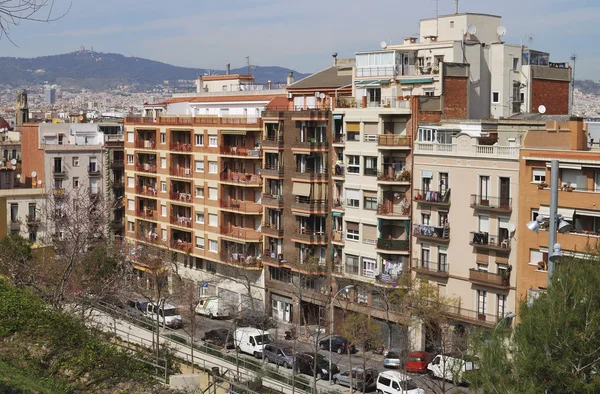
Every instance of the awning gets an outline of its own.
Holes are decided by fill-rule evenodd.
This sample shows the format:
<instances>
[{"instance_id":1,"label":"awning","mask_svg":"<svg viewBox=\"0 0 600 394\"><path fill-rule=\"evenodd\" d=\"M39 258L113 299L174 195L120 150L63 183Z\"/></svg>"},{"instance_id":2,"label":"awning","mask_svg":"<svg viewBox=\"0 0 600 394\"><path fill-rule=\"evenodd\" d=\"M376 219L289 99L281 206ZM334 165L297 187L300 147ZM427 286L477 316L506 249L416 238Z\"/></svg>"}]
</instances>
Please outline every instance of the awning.
<instances>
[{"instance_id":1,"label":"awning","mask_svg":"<svg viewBox=\"0 0 600 394\"><path fill-rule=\"evenodd\" d=\"M347 132L360 132L360 123L354 122L347 122L346 124L346 128Z\"/></svg>"},{"instance_id":2,"label":"awning","mask_svg":"<svg viewBox=\"0 0 600 394\"><path fill-rule=\"evenodd\" d=\"M342 217L342 213L338 212L332 212L332 216L335 217Z\"/></svg>"},{"instance_id":3,"label":"awning","mask_svg":"<svg viewBox=\"0 0 600 394\"><path fill-rule=\"evenodd\" d=\"M593 211L577 209L576 212L577 215L596 217L600 217L600 211Z\"/></svg>"},{"instance_id":4,"label":"awning","mask_svg":"<svg viewBox=\"0 0 600 394\"><path fill-rule=\"evenodd\" d=\"M294 182L293 185L293 194L297 196L301 196L308 197L310 196L311 187L311 183L306 183Z\"/></svg>"},{"instance_id":5,"label":"awning","mask_svg":"<svg viewBox=\"0 0 600 394\"><path fill-rule=\"evenodd\" d=\"M567 220L572 221L575 213L575 209L569 208L560 208L560 206L557 210L557 214L558 214L562 215L565 220ZM550 214L550 211L549 206L541 206L538 212L538 214L542 215L546 218L549 218Z\"/></svg>"},{"instance_id":6,"label":"awning","mask_svg":"<svg viewBox=\"0 0 600 394\"><path fill-rule=\"evenodd\" d=\"M367 86L378 86L382 84L389 84L389 79L383 79L379 80L361 81L356 82L356 86L366 87Z\"/></svg>"},{"instance_id":7,"label":"awning","mask_svg":"<svg viewBox=\"0 0 600 394\"><path fill-rule=\"evenodd\" d=\"M338 120L343 119L343 115L341 114L334 114L333 117L334 120Z\"/></svg>"},{"instance_id":8,"label":"awning","mask_svg":"<svg viewBox=\"0 0 600 394\"><path fill-rule=\"evenodd\" d=\"M221 130L221 134L224 135L246 135L246 130L236 130L230 129L232 130Z\"/></svg>"},{"instance_id":9,"label":"awning","mask_svg":"<svg viewBox=\"0 0 600 394\"><path fill-rule=\"evenodd\" d=\"M293 211L292 210L292 214L296 216L305 217L310 217L310 214L308 213Z\"/></svg>"},{"instance_id":10,"label":"awning","mask_svg":"<svg viewBox=\"0 0 600 394\"><path fill-rule=\"evenodd\" d=\"M421 177L424 178L432 178L433 176L433 172L430 170L421 170Z\"/></svg>"},{"instance_id":11,"label":"awning","mask_svg":"<svg viewBox=\"0 0 600 394\"><path fill-rule=\"evenodd\" d=\"M408 79L404 80L404 79L399 80L400 84L408 84L427 83L431 83L433 82L433 78L422 78L420 79Z\"/></svg>"}]
</instances>

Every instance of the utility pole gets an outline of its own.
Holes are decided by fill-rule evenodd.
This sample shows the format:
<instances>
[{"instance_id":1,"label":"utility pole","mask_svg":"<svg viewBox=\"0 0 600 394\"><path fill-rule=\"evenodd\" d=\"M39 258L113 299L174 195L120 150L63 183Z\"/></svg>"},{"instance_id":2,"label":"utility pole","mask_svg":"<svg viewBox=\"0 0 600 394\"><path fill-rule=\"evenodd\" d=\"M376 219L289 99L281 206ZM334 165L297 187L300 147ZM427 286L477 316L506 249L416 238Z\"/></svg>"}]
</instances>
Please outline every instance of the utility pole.
<instances>
[{"instance_id":1,"label":"utility pole","mask_svg":"<svg viewBox=\"0 0 600 394\"><path fill-rule=\"evenodd\" d=\"M572 54L570 58L572 62L572 76L571 97L571 101L570 114L573 115L574 101L575 78L575 68L577 56L576 54Z\"/></svg>"},{"instance_id":2,"label":"utility pole","mask_svg":"<svg viewBox=\"0 0 600 394\"><path fill-rule=\"evenodd\" d=\"M549 255L548 262L548 269L547 273L548 279L548 285L550 285L554 269L554 263L550 257L554 252L554 247L556 243L557 233L557 220L558 198L558 183L559 161L554 158L551 162L550 204L549 221L549 231L548 254Z\"/></svg>"}]
</instances>

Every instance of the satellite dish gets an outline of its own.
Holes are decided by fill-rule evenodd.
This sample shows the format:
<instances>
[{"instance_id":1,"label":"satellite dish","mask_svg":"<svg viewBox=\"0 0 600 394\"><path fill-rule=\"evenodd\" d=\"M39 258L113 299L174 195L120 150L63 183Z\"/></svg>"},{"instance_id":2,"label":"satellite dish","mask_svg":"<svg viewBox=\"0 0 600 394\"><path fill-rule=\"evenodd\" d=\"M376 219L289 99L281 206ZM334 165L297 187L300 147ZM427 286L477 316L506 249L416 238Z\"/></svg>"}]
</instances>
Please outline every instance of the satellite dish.
<instances>
[{"instance_id":1,"label":"satellite dish","mask_svg":"<svg viewBox=\"0 0 600 394\"><path fill-rule=\"evenodd\" d=\"M512 233L516 230L516 226L514 224L510 223L507 226L508 231L511 233Z\"/></svg>"},{"instance_id":2,"label":"satellite dish","mask_svg":"<svg viewBox=\"0 0 600 394\"><path fill-rule=\"evenodd\" d=\"M16 175L17 179L21 179L21 174L18 174Z\"/></svg>"},{"instance_id":3,"label":"satellite dish","mask_svg":"<svg viewBox=\"0 0 600 394\"><path fill-rule=\"evenodd\" d=\"M13 165L16 165L17 164L17 160L13 158L11 161L12 166Z\"/></svg>"},{"instance_id":4,"label":"satellite dish","mask_svg":"<svg viewBox=\"0 0 600 394\"><path fill-rule=\"evenodd\" d=\"M319 97L320 99L324 99L325 98L325 94L324 93L320 93Z\"/></svg>"},{"instance_id":5,"label":"satellite dish","mask_svg":"<svg viewBox=\"0 0 600 394\"><path fill-rule=\"evenodd\" d=\"M37 176L37 172L35 171L34 170L31 174L32 178L35 178Z\"/></svg>"},{"instance_id":6,"label":"satellite dish","mask_svg":"<svg viewBox=\"0 0 600 394\"><path fill-rule=\"evenodd\" d=\"M505 27L503 26L499 26L496 31L498 35L498 36L502 37L506 35L507 31Z\"/></svg>"},{"instance_id":7,"label":"satellite dish","mask_svg":"<svg viewBox=\"0 0 600 394\"><path fill-rule=\"evenodd\" d=\"M538 108L538 112L541 114L544 114L546 111L546 107L544 105L540 105Z\"/></svg>"},{"instance_id":8,"label":"satellite dish","mask_svg":"<svg viewBox=\"0 0 600 394\"><path fill-rule=\"evenodd\" d=\"M386 41L381 41L380 46L382 49L386 49L387 48L387 44Z\"/></svg>"},{"instance_id":9,"label":"satellite dish","mask_svg":"<svg viewBox=\"0 0 600 394\"><path fill-rule=\"evenodd\" d=\"M469 24L466 29L467 33L468 33L472 35L476 34L477 30L476 26L473 24Z\"/></svg>"},{"instance_id":10,"label":"satellite dish","mask_svg":"<svg viewBox=\"0 0 600 394\"><path fill-rule=\"evenodd\" d=\"M43 184L42 183L42 180L38 180L37 183L39 185Z\"/></svg>"}]
</instances>

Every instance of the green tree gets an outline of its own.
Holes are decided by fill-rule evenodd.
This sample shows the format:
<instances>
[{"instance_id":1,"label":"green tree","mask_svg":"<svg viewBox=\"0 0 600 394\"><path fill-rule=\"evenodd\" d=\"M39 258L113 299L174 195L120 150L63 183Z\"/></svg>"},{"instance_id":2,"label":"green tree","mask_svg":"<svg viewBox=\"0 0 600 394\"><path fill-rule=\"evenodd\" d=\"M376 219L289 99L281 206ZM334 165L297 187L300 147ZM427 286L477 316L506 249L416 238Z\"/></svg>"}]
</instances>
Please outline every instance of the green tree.
<instances>
[{"instance_id":1,"label":"green tree","mask_svg":"<svg viewBox=\"0 0 600 394\"><path fill-rule=\"evenodd\" d=\"M519 311L520 323L510 332L497 325L489 337L482 338L478 351L481 359L479 372L475 384L486 392L519 393L583 393L600 392L600 381L597 374L600 363L600 295L600 272L597 256L585 259L565 258L558 267L546 292L532 303L523 302Z\"/></svg>"}]
</instances>

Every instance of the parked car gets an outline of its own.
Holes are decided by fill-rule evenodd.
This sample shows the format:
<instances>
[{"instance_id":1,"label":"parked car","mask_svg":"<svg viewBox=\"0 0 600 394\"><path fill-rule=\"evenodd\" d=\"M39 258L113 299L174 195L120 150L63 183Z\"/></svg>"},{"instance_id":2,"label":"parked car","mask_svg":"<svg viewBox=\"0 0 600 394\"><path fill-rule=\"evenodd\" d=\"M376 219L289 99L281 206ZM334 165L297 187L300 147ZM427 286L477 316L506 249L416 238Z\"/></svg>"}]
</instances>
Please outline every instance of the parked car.
<instances>
[{"instance_id":1,"label":"parked car","mask_svg":"<svg viewBox=\"0 0 600 394\"><path fill-rule=\"evenodd\" d=\"M224 347L228 349L234 349L234 341L233 334L228 329L222 328L218 328L205 332L204 336L200 339L203 341L220 347Z\"/></svg>"},{"instance_id":2,"label":"parked car","mask_svg":"<svg viewBox=\"0 0 600 394\"><path fill-rule=\"evenodd\" d=\"M403 352L399 349L395 348L391 348L385 355L383 362L383 366L386 368L402 368L404 361Z\"/></svg>"},{"instance_id":3,"label":"parked car","mask_svg":"<svg viewBox=\"0 0 600 394\"><path fill-rule=\"evenodd\" d=\"M479 370L478 360L473 358L460 358L444 355L436 355L428 365L427 368L430 374L434 377L463 384L469 382L469 375L474 371Z\"/></svg>"},{"instance_id":4,"label":"parked car","mask_svg":"<svg viewBox=\"0 0 600 394\"><path fill-rule=\"evenodd\" d=\"M277 327L276 321L271 317L263 313L255 311L247 311L242 313L235 318L235 327L252 327L264 330Z\"/></svg>"},{"instance_id":5,"label":"parked car","mask_svg":"<svg viewBox=\"0 0 600 394\"><path fill-rule=\"evenodd\" d=\"M315 376L319 379L329 380L333 375L339 372L339 369L336 364L332 363L331 366L331 371L329 370L330 366L329 360L320 354L316 354L316 369L314 369L315 365L315 355L310 353L302 353L297 355L296 354L294 366L296 371L311 376Z\"/></svg>"},{"instance_id":6,"label":"parked car","mask_svg":"<svg viewBox=\"0 0 600 394\"><path fill-rule=\"evenodd\" d=\"M145 299L128 299L125 304L124 310L129 314L135 317L145 316L147 312L147 306L149 301Z\"/></svg>"},{"instance_id":7,"label":"parked car","mask_svg":"<svg viewBox=\"0 0 600 394\"><path fill-rule=\"evenodd\" d=\"M352 377L352 387L358 391L362 391L364 386L366 392L370 392L375 391L377 379L379 373L376 369L367 368L364 372L362 368L353 368L352 371L348 370L333 375L333 383L342 385L350 388L350 377Z\"/></svg>"},{"instance_id":8,"label":"parked car","mask_svg":"<svg viewBox=\"0 0 600 394\"><path fill-rule=\"evenodd\" d=\"M406 361L406 371L414 373L423 373L427 372L427 367L433 358L433 354L426 352L412 352L408 354Z\"/></svg>"},{"instance_id":9,"label":"parked car","mask_svg":"<svg viewBox=\"0 0 600 394\"><path fill-rule=\"evenodd\" d=\"M278 365L282 365L286 368L291 368L294 364L294 353L292 348L286 347L281 347L274 344L268 344L264 346L263 353L265 361L268 362L274 363Z\"/></svg>"},{"instance_id":10,"label":"parked car","mask_svg":"<svg viewBox=\"0 0 600 394\"><path fill-rule=\"evenodd\" d=\"M146 308L146 316L154 321L158 318L161 325L171 328L179 328L183 326L183 321L181 316L178 310L175 306L166 303L161 306L154 303L147 303Z\"/></svg>"},{"instance_id":11,"label":"parked car","mask_svg":"<svg viewBox=\"0 0 600 394\"><path fill-rule=\"evenodd\" d=\"M417 386L411 378L407 375L397 371L385 371L378 374L376 387L379 394L425 394L425 391Z\"/></svg>"},{"instance_id":12,"label":"parked car","mask_svg":"<svg viewBox=\"0 0 600 394\"><path fill-rule=\"evenodd\" d=\"M331 336L331 351L335 351L339 354L343 354L347 353L347 347L350 346L350 352L355 354L356 349L353 343L349 345L347 340L343 337L334 335L335 336ZM319 341L319 348L322 350L329 350L330 337L325 338Z\"/></svg>"}]
</instances>

